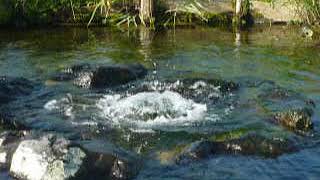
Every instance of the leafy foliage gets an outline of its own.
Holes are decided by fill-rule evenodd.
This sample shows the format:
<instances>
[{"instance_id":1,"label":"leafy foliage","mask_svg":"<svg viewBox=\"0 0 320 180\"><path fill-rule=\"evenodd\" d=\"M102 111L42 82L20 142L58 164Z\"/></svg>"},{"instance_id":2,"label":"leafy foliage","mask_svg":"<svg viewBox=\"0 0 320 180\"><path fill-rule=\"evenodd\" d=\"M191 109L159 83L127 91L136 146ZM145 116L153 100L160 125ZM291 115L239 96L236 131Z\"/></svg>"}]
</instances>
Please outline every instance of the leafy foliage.
<instances>
[{"instance_id":1,"label":"leafy foliage","mask_svg":"<svg viewBox=\"0 0 320 180\"><path fill-rule=\"evenodd\" d=\"M68 7L71 0L55 0L51 1L47 0L14 0L14 5L16 12L17 19L24 20L31 23L32 22L37 24L40 23L48 23L53 20L56 14L59 11Z\"/></svg>"}]
</instances>

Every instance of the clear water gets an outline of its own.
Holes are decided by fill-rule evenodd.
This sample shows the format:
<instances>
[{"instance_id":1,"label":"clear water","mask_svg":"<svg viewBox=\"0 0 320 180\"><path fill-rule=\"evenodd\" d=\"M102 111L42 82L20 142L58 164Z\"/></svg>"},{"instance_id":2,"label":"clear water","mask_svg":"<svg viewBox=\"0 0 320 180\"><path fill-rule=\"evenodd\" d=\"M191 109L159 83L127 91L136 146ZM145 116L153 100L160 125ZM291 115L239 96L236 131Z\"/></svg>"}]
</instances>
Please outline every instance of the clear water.
<instances>
[{"instance_id":1,"label":"clear water","mask_svg":"<svg viewBox=\"0 0 320 180\"><path fill-rule=\"evenodd\" d=\"M7 29L0 29L0 75L21 76L41 83L29 97L24 97L8 105L13 109L19 109L18 120L35 129L42 131L55 131L74 138L79 136L111 142L120 147L136 153L145 159L144 165L136 178L141 179L318 179L320 172L319 118L320 114L320 45L318 40L301 38L299 28L291 28L279 26L256 28L237 34L228 31L210 28L180 29L157 32L150 32L143 30L118 32L107 29L60 28L19 30ZM284 88L295 91L313 100L318 105L312 118L315 125L313 135L309 137L300 137L301 150L295 153L283 155L274 159L251 156L240 156L220 155L186 165L165 164L158 160L155 155L181 144L187 144L205 137L209 137L219 133L233 131L244 127L260 133L281 136L296 136L292 132L264 120L264 115L252 108L244 108L236 104L254 97L260 92L253 89L242 89L238 92L224 94L216 87L198 81L185 87L192 93L193 97L185 97L175 91L181 84L181 77L196 78L213 78L233 81L241 84L248 80L262 79L272 81ZM76 88L70 83L59 83L48 80L51 74L71 65L85 62L100 64L140 62L150 70L146 78L118 89L92 90ZM4 175L0 177L8 178Z\"/></svg>"}]
</instances>

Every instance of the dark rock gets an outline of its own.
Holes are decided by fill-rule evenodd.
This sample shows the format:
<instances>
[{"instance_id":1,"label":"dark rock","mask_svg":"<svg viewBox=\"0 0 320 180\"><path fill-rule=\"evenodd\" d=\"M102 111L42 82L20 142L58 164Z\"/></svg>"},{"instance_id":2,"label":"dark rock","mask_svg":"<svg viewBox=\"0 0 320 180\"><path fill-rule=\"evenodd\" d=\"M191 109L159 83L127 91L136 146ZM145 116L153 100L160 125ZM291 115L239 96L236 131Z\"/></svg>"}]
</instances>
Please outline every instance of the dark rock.
<instances>
[{"instance_id":1,"label":"dark rock","mask_svg":"<svg viewBox=\"0 0 320 180\"><path fill-rule=\"evenodd\" d=\"M184 149L176 159L176 162L179 164L188 163L194 161L203 159L208 157L211 155L215 154L217 150L217 146L218 144L211 141L205 140L199 140L201 141L197 141L191 144Z\"/></svg>"},{"instance_id":2,"label":"dark rock","mask_svg":"<svg viewBox=\"0 0 320 180\"><path fill-rule=\"evenodd\" d=\"M186 147L176 156L175 161L178 164L182 164L200 160L207 158L211 156L216 155L236 154L250 156L261 156L267 158L275 158L286 153L289 153L297 151L297 148L294 142L288 139L274 138L269 138L261 135L255 134L249 134L239 138L220 142L208 140L197 141L191 144Z\"/></svg>"},{"instance_id":3,"label":"dark rock","mask_svg":"<svg viewBox=\"0 0 320 180\"><path fill-rule=\"evenodd\" d=\"M219 150L220 152L218 153L229 153L233 154L252 155L274 158L283 154L293 152L297 150L297 149L294 143L289 140L285 139L275 138L269 138L256 134L250 134L241 138L224 142L222 142L222 145Z\"/></svg>"},{"instance_id":4,"label":"dark rock","mask_svg":"<svg viewBox=\"0 0 320 180\"><path fill-rule=\"evenodd\" d=\"M117 91L133 94L137 94L141 92L152 92L157 91L162 92L167 90L176 92L180 94L183 98L191 99L196 102L205 104L209 105L213 103L217 103L217 100L224 98L225 101L227 97L231 97L231 92L236 91L240 86L234 82L215 79L207 79L193 78L191 79L186 79L164 80L162 81L158 80L152 81L146 81L142 83L132 85L122 86L115 90L119 90Z\"/></svg>"},{"instance_id":5,"label":"dark rock","mask_svg":"<svg viewBox=\"0 0 320 180\"><path fill-rule=\"evenodd\" d=\"M128 152L119 149L110 144L106 144L105 142L99 142L92 141L86 142L81 145L82 149L87 153L87 157L84 161L84 165L80 172L77 176L81 179L91 180L102 179L118 180L127 179L131 179L137 174L138 170L141 165L139 160L135 157L134 157Z\"/></svg>"},{"instance_id":6,"label":"dark rock","mask_svg":"<svg viewBox=\"0 0 320 180\"><path fill-rule=\"evenodd\" d=\"M17 120L14 115L11 114L9 110L6 109L8 108L4 108L0 110L3 112L0 112L0 126L5 129L10 130L28 130L31 129L24 124Z\"/></svg>"},{"instance_id":7,"label":"dark rock","mask_svg":"<svg viewBox=\"0 0 320 180\"><path fill-rule=\"evenodd\" d=\"M85 179L129 179L129 175L128 168L129 170L128 163L124 161L112 154L97 152L87 152L88 156L88 157L85 161L85 166L80 176Z\"/></svg>"},{"instance_id":8,"label":"dark rock","mask_svg":"<svg viewBox=\"0 0 320 180\"><path fill-rule=\"evenodd\" d=\"M239 88L239 84L236 83L231 81L228 81L220 79L206 79L208 80L204 80L210 84L211 84L215 86L219 87L219 89L220 91L226 93L224 92L229 92L238 90ZM184 80L184 82L188 81L189 80ZM197 80L195 79L191 80L193 81Z\"/></svg>"},{"instance_id":9,"label":"dark rock","mask_svg":"<svg viewBox=\"0 0 320 180\"><path fill-rule=\"evenodd\" d=\"M147 70L143 66L139 64L123 65L108 65L96 66L88 64L79 64L81 65L76 65L66 69L61 73L53 75L50 79L57 81L67 81L72 80L76 86L87 88L103 88L121 85L128 83L128 82L136 80L143 77L147 74Z\"/></svg>"},{"instance_id":10,"label":"dark rock","mask_svg":"<svg viewBox=\"0 0 320 180\"><path fill-rule=\"evenodd\" d=\"M22 78L12 77L0 76L0 105L3 104L7 103L10 101L14 100L19 96L23 95L27 95L31 93L34 87L34 84L30 81L26 79Z\"/></svg>"},{"instance_id":11,"label":"dark rock","mask_svg":"<svg viewBox=\"0 0 320 180\"><path fill-rule=\"evenodd\" d=\"M146 75L146 70L142 65L136 64L135 65L125 66L102 66L97 69L93 74L93 76L91 84L92 87L99 88L113 86L124 84L142 77Z\"/></svg>"}]
</instances>

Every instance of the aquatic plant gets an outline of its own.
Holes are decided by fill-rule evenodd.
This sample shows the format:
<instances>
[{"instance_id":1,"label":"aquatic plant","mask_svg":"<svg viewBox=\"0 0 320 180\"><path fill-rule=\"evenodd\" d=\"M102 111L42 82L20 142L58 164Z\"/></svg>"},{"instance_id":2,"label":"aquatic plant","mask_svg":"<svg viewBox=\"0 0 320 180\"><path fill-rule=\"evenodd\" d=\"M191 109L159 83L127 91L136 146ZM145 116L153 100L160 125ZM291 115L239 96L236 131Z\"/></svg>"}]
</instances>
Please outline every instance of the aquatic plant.
<instances>
[{"instance_id":1,"label":"aquatic plant","mask_svg":"<svg viewBox=\"0 0 320 180\"><path fill-rule=\"evenodd\" d=\"M87 25L87 26L91 26L90 25L95 16L98 9L100 9L100 14L104 16L106 17L104 18L107 18L110 12L112 3L113 3L113 0L98 0L98 2L90 2L86 5L89 6L93 6L94 8L93 12L92 13L91 17Z\"/></svg>"},{"instance_id":2,"label":"aquatic plant","mask_svg":"<svg viewBox=\"0 0 320 180\"><path fill-rule=\"evenodd\" d=\"M177 16L177 14L182 14L186 16L187 18L187 20L190 24L192 21L192 17L195 17L201 20L202 21L206 22L208 21L208 17L207 19L206 15L208 11L199 1L196 0L190 1L183 4L178 4L174 9L170 9L165 12L170 15L168 19L164 24L165 26L172 22L173 26L176 26Z\"/></svg>"}]
</instances>

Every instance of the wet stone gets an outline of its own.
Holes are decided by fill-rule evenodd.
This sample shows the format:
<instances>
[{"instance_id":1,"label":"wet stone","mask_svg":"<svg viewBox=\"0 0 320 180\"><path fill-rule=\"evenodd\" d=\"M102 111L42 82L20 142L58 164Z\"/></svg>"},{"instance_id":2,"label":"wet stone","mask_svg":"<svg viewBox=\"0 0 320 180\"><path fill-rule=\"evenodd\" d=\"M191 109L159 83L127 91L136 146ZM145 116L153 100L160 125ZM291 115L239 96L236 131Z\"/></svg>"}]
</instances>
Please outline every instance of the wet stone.
<instances>
[{"instance_id":1,"label":"wet stone","mask_svg":"<svg viewBox=\"0 0 320 180\"><path fill-rule=\"evenodd\" d=\"M200 140L200 141L193 142L193 143L186 147L178 157L177 156L176 162L179 164L188 163L194 161L203 159L208 157L211 155L215 154L217 149L217 144L211 141L204 140Z\"/></svg>"},{"instance_id":2,"label":"wet stone","mask_svg":"<svg viewBox=\"0 0 320 180\"><path fill-rule=\"evenodd\" d=\"M266 137L262 135L252 133L237 139L228 140L220 142L208 140L202 140L192 143L184 148L177 154L174 161L178 164L190 163L212 157L214 155L225 155L232 154L237 155L254 156L258 156L266 158L275 158L281 155L294 152L298 150L297 146L292 140L279 138L274 138Z\"/></svg>"},{"instance_id":3,"label":"wet stone","mask_svg":"<svg viewBox=\"0 0 320 180\"><path fill-rule=\"evenodd\" d=\"M125 84L132 81L142 78L147 74L147 70L140 64L120 65L104 65L98 66L87 64L79 64L66 69L60 73L52 75L51 79L57 81L68 81L73 80L74 85L85 88L103 88L116 86Z\"/></svg>"},{"instance_id":4,"label":"wet stone","mask_svg":"<svg viewBox=\"0 0 320 180\"><path fill-rule=\"evenodd\" d=\"M11 162L12 156L14 153L19 144L24 138L30 134L26 131L5 131L0 134L0 168L6 170L10 168L10 164Z\"/></svg>"},{"instance_id":5,"label":"wet stone","mask_svg":"<svg viewBox=\"0 0 320 180\"><path fill-rule=\"evenodd\" d=\"M209 104L214 103L218 100L224 97L231 95L235 91L239 90L239 85L231 81L227 81L220 79L215 79L193 78L188 79L165 80L159 81L161 80L150 81L146 81L140 84L134 84L134 86L130 85L130 87L123 87L118 90L127 92L131 94L137 94L141 92L150 92L157 91L161 92L166 91L170 91L179 93L182 97L193 100L196 102L201 102Z\"/></svg>"},{"instance_id":6,"label":"wet stone","mask_svg":"<svg viewBox=\"0 0 320 180\"><path fill-rule=\"evenodd\" d=\"M271 138L265 137L261 135L255 134L250 134L245 136L238 139L222 142L223 147L221 152L220 153L250 155L255 155L270 158L274 158L286 153L295 152L297 149L295 145L295 143L290 140L279 138Z\"/></svg>"},{"instance_id":7,"label":"wet stone","mask_svg":"<svg viewBox=\"0 0 320 180\"><path fill-rule=\"evenodd\" d=\"M31 180L54 180L65 179L69 178L74 177L80 168L82 164L83 159L86 155L80 148L74 147L69 147L69 142L62 138L57 138L56 136L48 135L38 139L23 140L19 145L13 154L11 163L10 168L10 174L17 178Z\"/></svg>"},{"instance_id":8,"label":"wet stone","mask_svg":"<svg viewBox=\"0 0 320 180\"><path fill-rule=\"evenodd\" d=\"M80 175L82 179L128 179L130 175L130 172L128 172L129 167L127 162L111 154L98 152L88 152L88 157L85 162L85 167Z\"/></svg>"},{"instance_id":9,"label":"wet stone","mask_svg":"<svg viewBox=\"0 0 320 180\"><path fill-rule=\"evenodd\" d=\"M116 180L131 179L137 174L141 163L139 159L133 156L129 153L114 146L110 144L106 144L105 142L95 141L91 141L89 142L85 142L80 145L85 152L86 152L87 156L84 161L84 164L78 175L79 179L90 179L88 180L105 179Z\"/></svg>"},{"instance_id":10,"label":"wet stone","mask_svg":"<svg viewBox=\"0 0 320 180\"><path fill-rule=\"evenodd\" d=\"M231 81L227 81L220 79L199 79L197 78L193 79L187 79L179 80L181 84L177 86L172 89L187 98L193 99L197 102L205 102L208 104L210 104L215 102L219 99L228 95L237 90L238 90L239 86L239 85Z\"/></svg>"}]
</instances>

